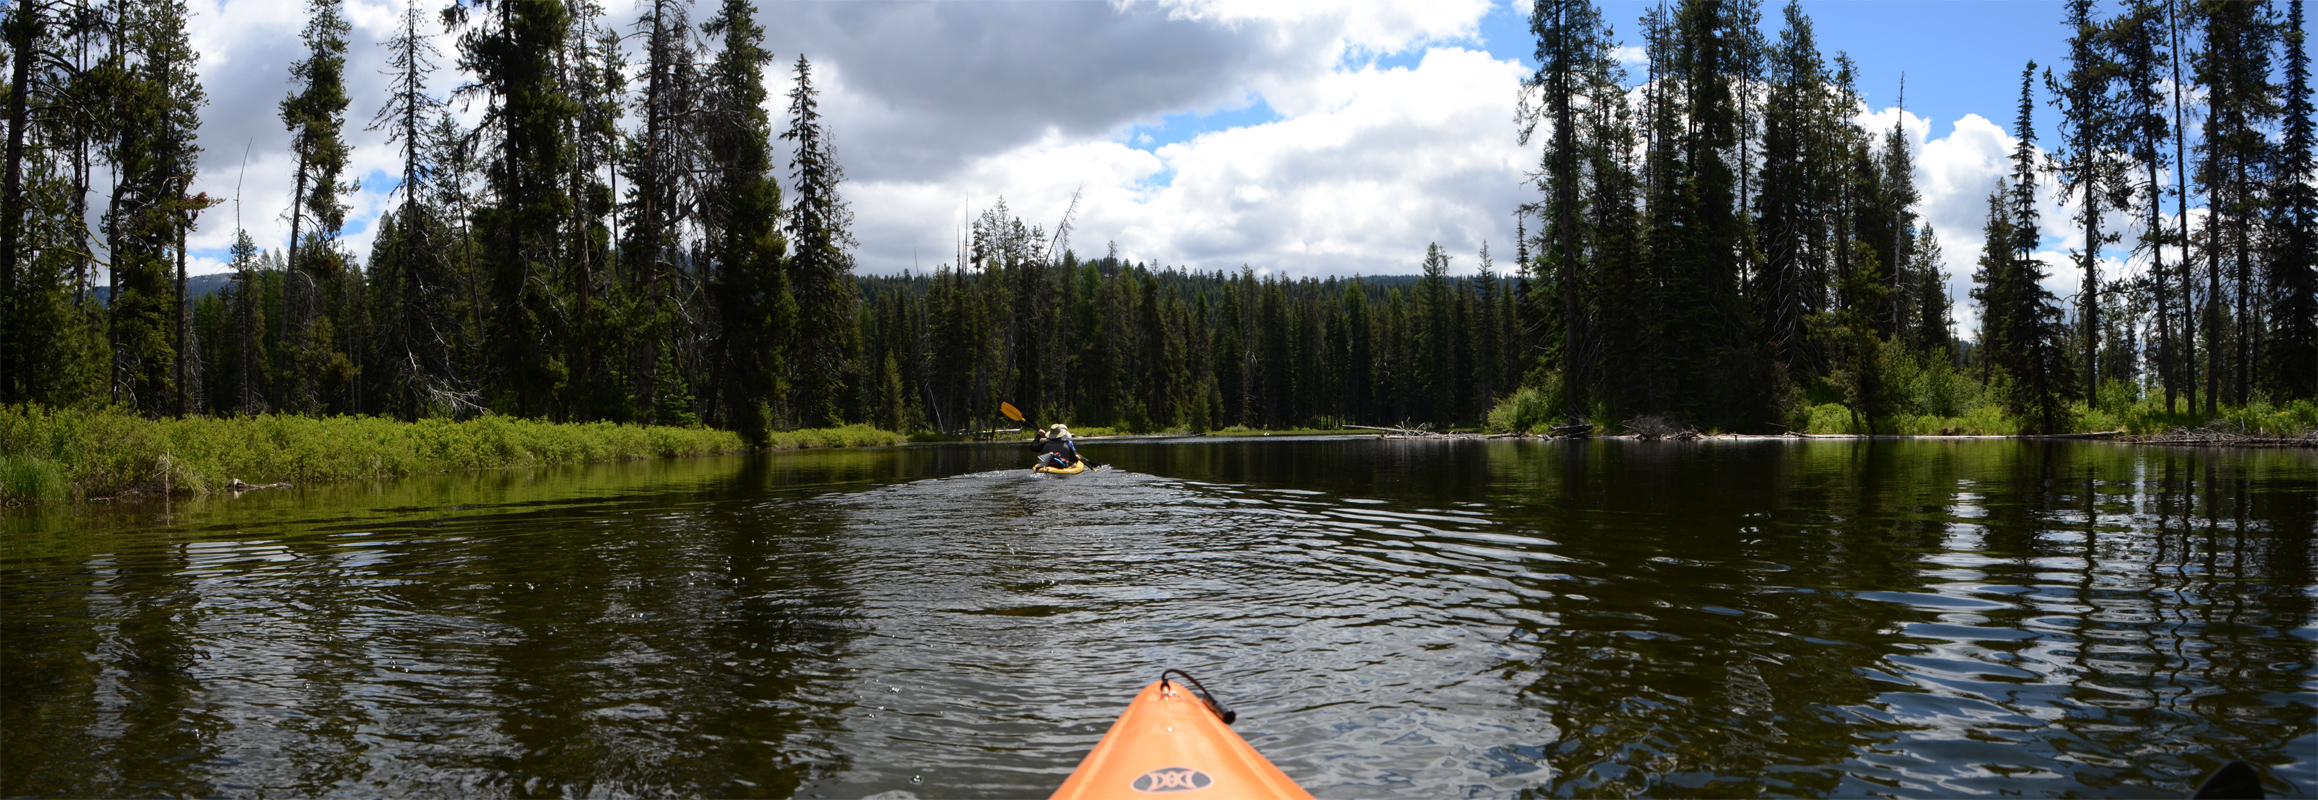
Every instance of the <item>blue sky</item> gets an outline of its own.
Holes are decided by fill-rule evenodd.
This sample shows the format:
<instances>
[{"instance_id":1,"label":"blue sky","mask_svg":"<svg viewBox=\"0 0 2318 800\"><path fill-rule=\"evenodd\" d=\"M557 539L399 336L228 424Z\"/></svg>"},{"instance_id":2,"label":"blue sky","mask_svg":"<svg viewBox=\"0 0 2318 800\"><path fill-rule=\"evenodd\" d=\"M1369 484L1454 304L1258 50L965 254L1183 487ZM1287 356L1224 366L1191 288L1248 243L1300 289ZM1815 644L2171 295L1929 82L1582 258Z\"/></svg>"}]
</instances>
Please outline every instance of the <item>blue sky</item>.
<instances>
[{"instance_id":1,"label":"blue sky","mask_svg":"<svg viewBox=\"0 0 2318 800\"><path fill-rule=\"evenodd\" d=\"M2066 32L2061 23L2064 7L2060 0L1839 0L1802 3L1823 56L1831 62L1838 51L1848 53L1860 70L1859 89L1873 108L1898 103L1904 76L1906 110L1932 120L1932 137L1945 137L1964 114L1978 114L2009 129L2015 115L2020 70L2033 58L2042 70L2066 57ZM1278 116L1259 96L1210 111L1168 114L1160 124L1134 126L1127 135L1131 145L1146 150L1191 139L1198 134L1276 120ZM1480 19L1474 37L1454 39L1450 44L1477 47L1493 56L1534 68L1534 39L1528 29L1526 4L1495 2ZM1639 47L1639 19L1658 2L1654 0L1606 0L1598 4L1621 44ZM1384 54L1362 53L1349 56L1347 62L1385 69L1414 67L1423 51L1411 50ZM1784 27L1783 5L1766 5L1762 29L1772 43ZM2057 117L2039 101L2039 130L2049 132ZM1635 83L1643 78L1638 66L1631 71Z\"/></svg>"}]
</instances>

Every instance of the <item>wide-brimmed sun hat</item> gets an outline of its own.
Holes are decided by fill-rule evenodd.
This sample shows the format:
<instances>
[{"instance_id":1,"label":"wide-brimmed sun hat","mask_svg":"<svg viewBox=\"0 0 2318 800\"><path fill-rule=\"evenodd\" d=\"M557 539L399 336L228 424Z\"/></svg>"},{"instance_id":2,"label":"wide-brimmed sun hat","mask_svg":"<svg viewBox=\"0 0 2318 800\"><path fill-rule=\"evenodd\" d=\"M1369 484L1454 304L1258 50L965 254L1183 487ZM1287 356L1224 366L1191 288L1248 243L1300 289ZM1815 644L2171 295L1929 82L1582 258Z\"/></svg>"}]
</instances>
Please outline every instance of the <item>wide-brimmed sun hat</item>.
<instances>
[{"instance_id":1,"label":"wide-brimmed sun hat","mask_svg":"<svg viewBox=\"0 0 2318 800\"><path fill-rule=\"evenodd\" d=\"M1072 438L1067 426L1061 423L1055 423L1050 428L1049 437L1068 439Z\"/></svg>"}]
</instances>

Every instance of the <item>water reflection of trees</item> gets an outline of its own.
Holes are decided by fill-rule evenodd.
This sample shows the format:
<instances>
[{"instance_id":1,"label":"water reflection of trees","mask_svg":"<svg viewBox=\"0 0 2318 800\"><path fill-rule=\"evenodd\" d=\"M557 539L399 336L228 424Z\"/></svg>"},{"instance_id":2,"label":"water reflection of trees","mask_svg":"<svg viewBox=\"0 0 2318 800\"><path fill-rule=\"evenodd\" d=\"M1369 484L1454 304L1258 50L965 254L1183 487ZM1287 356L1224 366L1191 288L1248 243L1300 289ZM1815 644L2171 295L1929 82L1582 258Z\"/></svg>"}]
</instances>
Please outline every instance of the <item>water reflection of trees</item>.
<instances>
[{"instance_id":1,"label":"water reflection of trees","mask_svg":"<svg viewBox=\"0 0 2318 800\"><path fill-rule=\"evenodd\" d=\"M1591 568L1573 571L1581 585L1544 586L1530 595L1536 649L1507 670L1529 676L1525 700L1551 710L1564 736L1547 751L1558 775L1540 790L1550 794L1855 794L1879 792L2180 790L2218 762L2236 757L2282 765L2308 759L2286 749L2313 732L2303 686L2312 650L2292 633L2310 619L2312 471L2307 457L2086 446L1960 446L1927 443L1677 448L1600 443L1555 449L1506 447L1489 458L1498 500L1521 502L1525 521Z\"/></svg>"},{"instance_id":2,"label":"water reflection of trees","mask_svg":"<svg viewBox=\"0 0 2318 800\"><path fill-rule=\"evenodd\" d=\"M828 745L827 708L840 702L828 685L836 660L859 631L850 621L855 601L840 565L826 563L835 534L826 515L796 514L784 506L805 501L793 487L855 481L879 468L875 460L833 459L804 469L791 462L751 461L729 479L690 493L631 499L617 508L545 512L524 527L570 531L577 536L496 535L476 543L474 615L498 627L488 652L493 675L490 701L498 735L507 743L489 765L517 794L695 794L725 796L790 794L818 770L843 769L847 759Z\"/></svg>"},{"instance_id":3,"label":"water reflection of trees","mask_svg":"<svg viewBox=\"0 0 2318 800\"><path fill-rule=\"evenodd\" d=\"M209 707L197 672L205 653L184 626L195 605L182 548L167 542L92 559L71 570L67 585L79 588L78 601L27 609L22 584L10 586L1 674L5 674L5 750L2 795L201 795L217 791L205 772L185 766L207 762L215 753L220 721Z\"/></svg>"},{"instance_id":4,"label":"water reflection of trees","mask_svg":"<svg viewBox=\"0 0 2318 800\"><path fill-rule=\"evenodd\" d=\"M96 517L86 530L13 532L0 621L1 795L122 796L269 793L783 795L847 761L828 744L832 665L859 631L844 570L826 562L837 519L784 513L783 504L837 485L862 486L961 458L929 448L932 465L869 454L494 473L399 482L379 492L336 486L303 507L270 498L205 510L199 529L151 529L149 519Z\"/></svg>"}]
</instances>

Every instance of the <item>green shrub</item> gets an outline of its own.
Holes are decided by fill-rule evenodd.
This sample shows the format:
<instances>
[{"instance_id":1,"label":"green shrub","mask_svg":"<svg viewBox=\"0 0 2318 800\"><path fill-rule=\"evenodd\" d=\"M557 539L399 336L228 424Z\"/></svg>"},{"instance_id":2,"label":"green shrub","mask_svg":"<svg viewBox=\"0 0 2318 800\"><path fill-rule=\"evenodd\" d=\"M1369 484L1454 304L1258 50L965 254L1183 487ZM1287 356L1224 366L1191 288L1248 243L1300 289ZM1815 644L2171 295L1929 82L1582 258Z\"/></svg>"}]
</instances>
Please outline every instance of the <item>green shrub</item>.
<instances>
[{"instance_id":1,"label":"green shrub","mask_svg":"<svg viewBox=\"0 0 2318 800\"><path fill-rule=\"evenodd\" d=\"M2131 382L2119 379L2110 379L2102 383L2096 397L2095 409L2111 413L2111 419L2121 419L2142 402L2141 390L2139 386ZM2115 428L2096 428L2087 423L2087 430L2115 430Z\"/></svg>"},{"instance_id":2,"label":"green shrub","mask_svg":"<svg viewBox=\"0 0 2318 800\"><path fill-rule=\"evenodd\" d=\"M2318 431L2318 400L2310 399L2294 400L2277 411L2290 429L2288 435Z\"/></svg>"},{"instance_id":3,"label":"green shrub","mask_svg":"<svg viewBox=\"0 0 2318 800\"><path fill-rule=\"evenodd\" d=\"M1866 432L1859 429L1850 410L1844 405L1837 403L1823 403L1809 409L1803 432L1815 434L1857 434Z\"/></svg>"},{"instance_id":4,"label":"green shrub","mask_svg":"<svg viewBox=\"0 0 2318 800\"><path fill-rule=\"evenodd\" d=\"M1953 418L1925 414L1901 413L1888 418L1885 422L1887 433L1916 436L1953 435L1955 426L1950 423Z\"/></svg>"},{"instance_id":5,"label":"green shrub","mask_svg":"<svg viewBox=\"0 0 2318 800\"><path fill-rule=\"evenodd\" d=\"M2121 429L2125 415L2122 408L2118 414L2106 408L2096 407L2088 409L2081 409L2077 415L2079 430L2085 432L2107 432Z\"/></svg>"},{"instance_id":6,"label":"green shrub","mask_svg":"<svg viewBox=\"0 0 2318 800\"><path fill-rule=\"evenodd\" d=\"M1523 387L1500 401L1487 413L1486 426L1493 432L1542 433L1550 429L1559 419L1550 391L1533 387Z\"/></svg>"},{"instance_id":7,"label":"green shrub","mask_svg":"<svg viewBox=\"0 0 2318 800\"><path fill-rule=\"evenodd\" d=\"M1970 409L1956 421L1956 433L1966 435L2018 435L2021 426L2019 422L2004 412L2000 405L1992 402L1985 402Z\"/></svg>"},{"instance_id":8,"label":"green shrub","mask_svg":"<svg viewBox=\"0 0 2318 800\"><path fill-rule=\"evenodd\" d=\"M1964 370L1954 365L1944 352L1926 355L1913 352L1906 348L1889 348L1885 350L1888 387L1894 393L1893 404L1898 413L1940 418L1961 417L1988 399L1985 387Z\"/></svg>"},{"instance_id":9,"label":"green shrub","mask_svg":"<svg viewBox=\"0 0 2318 800\"><path fill-rule=\"evenodd\" d=\"M2318 405L2309 400L2299 400L2282 407L2275 406L2264 396L2257 395L2253 401L2244 406L2225 410L2219 419L2227 422L2246 433L2273 436L2299 436L2318 428Z\"/></svg>"}]
</instances>

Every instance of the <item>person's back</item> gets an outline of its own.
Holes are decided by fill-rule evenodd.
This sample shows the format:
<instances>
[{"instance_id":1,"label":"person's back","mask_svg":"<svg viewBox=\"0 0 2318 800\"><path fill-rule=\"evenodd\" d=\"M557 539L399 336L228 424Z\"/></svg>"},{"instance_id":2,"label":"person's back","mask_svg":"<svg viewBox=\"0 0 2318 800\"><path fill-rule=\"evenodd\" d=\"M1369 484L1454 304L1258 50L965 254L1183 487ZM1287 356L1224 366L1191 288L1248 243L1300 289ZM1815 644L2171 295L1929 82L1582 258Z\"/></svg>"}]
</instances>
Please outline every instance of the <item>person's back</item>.
<instances>
[{"instance_id":1,"label":"person's back","mask_svg":"<svg viewBox=\"0 0 2318 800\"><path fill-rule=\"evenodd\" d=\"M1042 435L1043 440L1039 460L1042 465L1055 468L1064 468L1077 463L1081 459L1072 441L1072 436L1062 423L1053 424L1051 431Z\"/></svg>"}]
</instances>

